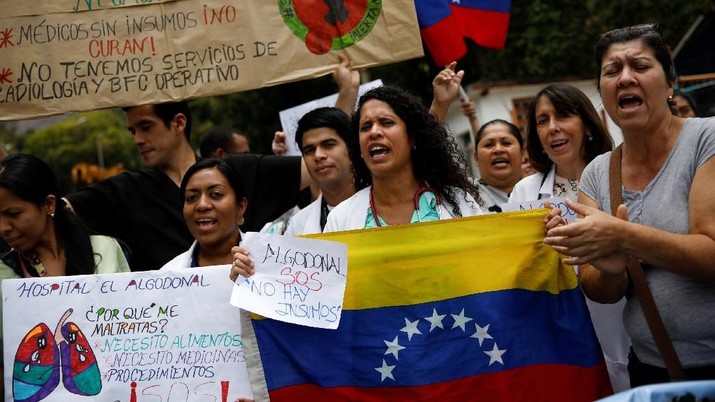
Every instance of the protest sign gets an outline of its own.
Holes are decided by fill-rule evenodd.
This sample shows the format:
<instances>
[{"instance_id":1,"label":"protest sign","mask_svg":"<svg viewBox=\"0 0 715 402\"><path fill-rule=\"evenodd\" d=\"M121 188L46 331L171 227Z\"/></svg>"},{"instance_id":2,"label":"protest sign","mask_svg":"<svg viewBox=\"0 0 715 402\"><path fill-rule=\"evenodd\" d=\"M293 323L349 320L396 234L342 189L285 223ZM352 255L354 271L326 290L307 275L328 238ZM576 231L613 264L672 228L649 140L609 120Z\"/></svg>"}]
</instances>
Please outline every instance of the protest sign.
<instances>
[{"instance_id":1,"label":"protest sign","mask_svg":"<svg viewBox=\"0 0 715 402\"><path fill-rule=\"evenodd\" d=\"M551 204L551 208L559 208L562 212L561 216L565 220L567 224L573 222L578 218L578 214L567 206L564 198L551 198L547 199L543 199L518 203L504 203L499 205L503 212L532 210L545 208L545 202L547 201Z\"/></svg>"},{"instance_id":2,"label":"protest sign","mask_svg":"<svg viewBox=\"0 0 715 402\"><path fill-rule=\"evenodd\" d=\"M319 328L336 329L340 321L347 274L347 246L341 243L251 232L246 234L242 245L252 254L256 272L249 278L239 277L231 297L231 304L263 316L286 322Z\"/></svg>"},{"instance_id":3,"label":"protest sign","mask_svg":"<svg viewBox=\"0 0 715 402\"><path fill-rule=\"evenodd\" d=\"M228 278L228 266L165 271L25 279L9 279L2 282L3 310L3 335L6 400L61 401L101 400L130 402L180 400L189 401L208 400L225 402L252 395L248 381L238 312L228 302L233 285Z\"/></svg>"},{"instance_id":4,"label":"protest sign","mask_svg":"<svg viewBox=\"0 0 715 402\"><path fill-rule=\"evenodd\" d=\"M295 140L295 135L297 128L298 122L302 116L311 111L320 107L330 107L335 106L337 100L338 94L334 94L305 103L279 112L279 116L281 123L282 129L286 136L286 141L287 155L300 156L301 152L299 147ZM383 85L382 79L379 79L360 85L358 95L360 96L370 89Z\"/></svg>"},{"instance_id":5,"label":"protest sign","mask_svg":"<svg viewBox=\"0 0 715 402\"><path fill-rule=\"evenodd\" d=\"M116 106L125 106L224 94L320 76L332 72L339 63L337 51L345 51L354 67L368 67L423 56L413 1L395 0L384 3L380 0L346 0L342 2L316 2L304 0L229 2L222 0L75 0L45 3L0 0L4 15L0 19L0 120L10 120Z\"/></svg>"}]
</instances>

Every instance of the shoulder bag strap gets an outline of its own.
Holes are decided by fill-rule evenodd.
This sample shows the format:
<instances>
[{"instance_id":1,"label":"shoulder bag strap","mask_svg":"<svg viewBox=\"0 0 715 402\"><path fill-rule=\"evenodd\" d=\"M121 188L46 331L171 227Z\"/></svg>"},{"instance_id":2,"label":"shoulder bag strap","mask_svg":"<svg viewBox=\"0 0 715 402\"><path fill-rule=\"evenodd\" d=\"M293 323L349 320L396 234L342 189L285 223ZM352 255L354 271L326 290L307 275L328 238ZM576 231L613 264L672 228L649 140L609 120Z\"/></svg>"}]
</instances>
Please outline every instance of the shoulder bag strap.
<instances>
[{"instance_id":1,"label":"shoulder bag strap","mask_svg":"<svg viewBox=\"0 0 715 402\"><path fill-rule=\"evenodd\" d=\"M654 300L639 260L633 256L628 256L627 271L634 288L635 293L640 303L650 330L668 371L671 381L683 380L686 378L680 361L665 327ZM622 144L613 150L610 157L609 176L611 212L615 216L618 208L622 201L622 185L621 168Z\"/></svg>"}]
</instances>

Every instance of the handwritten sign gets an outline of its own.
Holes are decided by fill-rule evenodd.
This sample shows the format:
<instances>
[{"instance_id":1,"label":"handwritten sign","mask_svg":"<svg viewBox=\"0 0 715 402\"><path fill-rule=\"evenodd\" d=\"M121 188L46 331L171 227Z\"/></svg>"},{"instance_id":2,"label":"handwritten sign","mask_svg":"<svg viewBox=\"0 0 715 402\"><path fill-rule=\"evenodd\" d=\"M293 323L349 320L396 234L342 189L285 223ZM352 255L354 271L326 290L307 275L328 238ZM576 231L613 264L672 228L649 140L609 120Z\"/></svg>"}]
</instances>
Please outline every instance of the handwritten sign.
<instances>
[{"instance_id":1,"label":"handwritten sign","mask_svg":"<svg viewBox=\"0 0 715 402\"><path fill-rule=\"evenodd\" d=\"M228 278L228 266L165 271L28 279L9 279L2 282L3 310L3 334L6 400L31 400L56 401L83 400L78 396L92 396L91 400L140 402L144 401L193 400L232 401L239 397L252 397L246 367L238 313L228 302L233 285ZM26 399L33 394L36 399Z\"/></svg>"},{"instance_id":2,"label":"handwritten sign","mask_svg":"<svg viewBox=\"0 0 715 402\"><path fill-rule=\"evenodd\" d=\"M547 199L543 199L520 203L507 203L499 204L503 212L539 209L545 208L544 203L546 201L550 202L552 208L559 208L562 212L561 216L565 220L567 224L573 222L578 218L578 214L567 206L564 198L551 198Z\"/></svg>"},{"instance_id":3,"label":"handwritten sign","mask_svg":"<svg viewBox=\"0 0 715 402\"><path fill-rule=\"evenodd\" d=\"M281 321L314 327L337 330L341 314L347 274L347 245L340 243L327 241L257 233L252 232L247 234L243 244L249 251L255 264L255 274L248 278L240 277L231 297L231 304L263 316Z\"/></svg>"},{"instance_id":4,"label":"handwritten sign","mask_svg":"<svg viewBox=\"0 0 715 402\"><path fill-rule=\"evenodd\" d=\"M256 1L240 2L221 0L67 0L56 2L32 2L0 0L3 12L0 18L0 120L10 120L115 106L126 106L223 94L316 77L330 73L339 63L337 52L346 52L355 67L368 67L423 56L413 1L407 0L346 0L342 2L318 2L303 0Z\"/></svg>"},{"instance_id":5,"label":"handwritten sign","mask_svg":"<svg viewBox=\"0 0 715 402\"><path fill-rule=\"evenodd\" d=\"M287 155L300 156L302 154L298 145L295 140L295 135L300 118L307 113L320 107L328 107L335 106L337 99L338 93L311 101L305 103L279 112L279 116L282 126L282 130L286 135ZM379 79L360 85L358 92L358 97L373 88L383 85L382 79Z\"/></svg>"}]
</instances>

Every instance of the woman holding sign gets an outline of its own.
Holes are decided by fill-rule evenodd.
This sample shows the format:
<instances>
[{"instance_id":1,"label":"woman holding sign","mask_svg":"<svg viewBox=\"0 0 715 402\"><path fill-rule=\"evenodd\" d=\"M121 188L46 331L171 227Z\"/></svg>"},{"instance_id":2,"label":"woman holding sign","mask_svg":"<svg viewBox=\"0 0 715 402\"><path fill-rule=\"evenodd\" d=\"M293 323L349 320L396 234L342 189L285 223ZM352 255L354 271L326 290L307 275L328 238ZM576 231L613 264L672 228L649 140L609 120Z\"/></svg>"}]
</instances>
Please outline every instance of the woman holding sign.
<instances>
[{"instance_id":1,"label":"woman holding sign","mask_svg":"<svg viewBox=\"0 0 715 402\"><path fill-rule=\"evenodd\" d=\"M232 263L231 248L239 244L242 238L239 227L243 222L243 216L247 207L247 200L242 182L237 172L222 159L210 158L201 160L189 168L183 178L180 187L180 193L183 198L183 214L190 232L196 240L187 251L177 256L162 267L162 269L169 269L208 266L213 265L224 265Z\"/></svg>"},{"instance_id":2,"label":"woman holding sign","mask_svg":"<svg viewBox=\"0 0 715 402\"><path fill-rule=\"evenodd\" d=\"M66 207L59 194L59 187L53 172L47 164L35 156L23 154L15 154L3 159L0 170L0 235L12 249L0 257L0 280L18 278L32 278L50 276L81 275L99 273L129 272L129 267L121 248L115 239L109 237L90 235L89 231L74 213ZM0 336L0 349L2 349L2 340ZM0 322L0 335L2 327Z\"/></svg>"}]
</instances>

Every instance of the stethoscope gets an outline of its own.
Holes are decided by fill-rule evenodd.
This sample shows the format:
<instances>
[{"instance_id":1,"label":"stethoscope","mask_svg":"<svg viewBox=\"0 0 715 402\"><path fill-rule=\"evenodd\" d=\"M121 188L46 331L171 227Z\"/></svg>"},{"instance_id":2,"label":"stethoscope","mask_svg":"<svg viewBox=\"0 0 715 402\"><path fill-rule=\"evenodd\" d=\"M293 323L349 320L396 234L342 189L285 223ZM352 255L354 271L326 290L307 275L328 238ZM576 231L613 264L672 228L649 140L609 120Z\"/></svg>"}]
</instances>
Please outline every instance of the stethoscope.
<instances>
[{"instance_id":1,"label":"stethoscope","mask_svg":"<svg viewBox=\"0 0 715 402\"><path fill-rule=\"evenodd\" d=\"M426 193L434 193L436 200L437 212L440 220L441 218L441 212L442 200L440 195L434 188L430 187L422 186L415 194L413 200L414 209L417 213L418 221L421 221L421 218L419 210L419 200L422 195ZM377 227L382 227L379 216L376 209L373 194L373 188L371 185L370 189L369 200L370 207L374 216Z\"/></svg>"}]
</instances>

